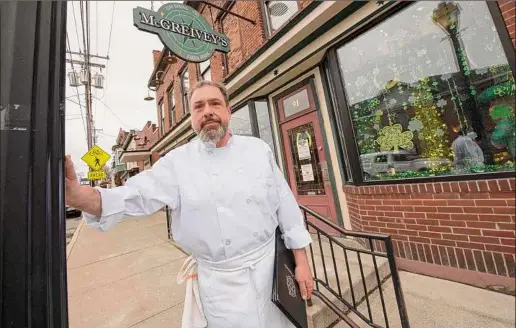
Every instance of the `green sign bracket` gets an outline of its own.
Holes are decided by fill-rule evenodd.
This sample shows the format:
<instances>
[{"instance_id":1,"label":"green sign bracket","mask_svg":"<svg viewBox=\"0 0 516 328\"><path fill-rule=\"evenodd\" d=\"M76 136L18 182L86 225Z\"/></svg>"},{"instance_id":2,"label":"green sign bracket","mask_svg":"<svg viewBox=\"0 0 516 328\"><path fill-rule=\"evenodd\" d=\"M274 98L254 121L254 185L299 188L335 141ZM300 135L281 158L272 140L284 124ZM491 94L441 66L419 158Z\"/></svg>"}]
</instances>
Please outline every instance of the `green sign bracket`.
<instances>
[{"instance_id":1,"label":"green sign bracket","mask_svg":"<svg viewBox=\"0 0 516 328\"><path fill-rule=\"evenodd\" d=\"M214 51L226 53L230 51L230 46L229 39L226 35L214 31L212 27L203 16L191 7L180 3L169 3L162 6L155 12L146 8L138 7L133 9L133 23L139 30L158 35L165 47L176 56L188 62L194 62L198 63L208 60L213 55Z\"/></svg>"}]
</instances>

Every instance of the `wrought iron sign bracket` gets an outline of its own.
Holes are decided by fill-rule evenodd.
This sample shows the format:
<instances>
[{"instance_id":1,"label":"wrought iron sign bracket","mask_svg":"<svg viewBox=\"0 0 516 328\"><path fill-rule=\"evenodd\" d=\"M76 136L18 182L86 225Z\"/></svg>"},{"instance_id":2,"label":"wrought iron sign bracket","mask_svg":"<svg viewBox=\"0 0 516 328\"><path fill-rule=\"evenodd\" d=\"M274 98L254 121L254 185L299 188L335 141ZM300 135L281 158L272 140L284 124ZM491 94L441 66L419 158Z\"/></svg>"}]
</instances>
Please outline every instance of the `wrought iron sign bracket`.
<instances>
[{"instance_id":1,"label":"wrought iron sign bracket","mask_svg":"<svg viewBox=\"0 0 516 328\"><path fill-rule=\"evenodd\" d=\"M227 14L232 15L236 17L251 23L251 24L256 25L256 21L250 19L246 17L240 15L222 7L215 5L206 1L198 1L201 3L219 10Z\"/></svg>"}]
</instances>

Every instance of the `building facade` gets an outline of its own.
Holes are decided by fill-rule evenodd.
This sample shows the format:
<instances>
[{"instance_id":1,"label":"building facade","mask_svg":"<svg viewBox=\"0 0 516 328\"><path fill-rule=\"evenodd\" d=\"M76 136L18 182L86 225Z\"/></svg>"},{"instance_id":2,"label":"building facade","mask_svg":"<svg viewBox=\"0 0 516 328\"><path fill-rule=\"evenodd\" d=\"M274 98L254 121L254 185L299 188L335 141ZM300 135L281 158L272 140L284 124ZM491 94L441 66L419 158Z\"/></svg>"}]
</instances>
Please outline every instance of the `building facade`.
<instances>
[{"instance_id":1,"label":"building facade","mask_svg":"<svg viewBox=\"0 0 516 328\"><path fill-rule=\"evenodd\" d=\"M224 83L228 90L233 113L230 127L233 133L261 138L270 145L298 201L347 229L390 234L393 238L400 268L482 286L495 285L514 286L515 266L515 155L515 6L513 1L425 2L293 1L213 1L215 5L242 16L236 16L200 2L187 2L219 32L229 36L231 51L227 54L215 53L211 59L200 64L182 62L166 51L153 51L155 66L147 85L156 91L159 139L150 150L161 156L196 137L190 126L187 92L190 86L203 78Z\"/></svg>"}]
</instances>

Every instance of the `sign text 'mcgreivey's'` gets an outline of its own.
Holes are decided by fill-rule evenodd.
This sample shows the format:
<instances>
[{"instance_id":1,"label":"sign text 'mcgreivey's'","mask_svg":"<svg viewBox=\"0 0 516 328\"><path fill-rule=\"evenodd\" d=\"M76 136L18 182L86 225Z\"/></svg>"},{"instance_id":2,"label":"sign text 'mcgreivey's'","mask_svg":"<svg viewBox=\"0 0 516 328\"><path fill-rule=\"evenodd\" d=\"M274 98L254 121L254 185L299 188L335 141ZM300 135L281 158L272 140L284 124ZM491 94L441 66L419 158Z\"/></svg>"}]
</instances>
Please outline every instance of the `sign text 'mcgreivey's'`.
<instances>
[{"instance_id":1,"label":"sign text 'mcgreivey's'","mask_svg":"<svg viewBox=\"0 0 516 328\"><path fill-rule=\"evenodd\" d=\"M164 18L158 20L154 14L147 15L143 12L140 12L141 18L140 22L143 24L152 26L180 34L185 36L189 36L197 39L201 41L208 42L224 47L228 47L228 40L213 33L209 33L205 31L201 31L195 28L188 26L184 24L179 24Z\"/></svg>"}]
</instances>

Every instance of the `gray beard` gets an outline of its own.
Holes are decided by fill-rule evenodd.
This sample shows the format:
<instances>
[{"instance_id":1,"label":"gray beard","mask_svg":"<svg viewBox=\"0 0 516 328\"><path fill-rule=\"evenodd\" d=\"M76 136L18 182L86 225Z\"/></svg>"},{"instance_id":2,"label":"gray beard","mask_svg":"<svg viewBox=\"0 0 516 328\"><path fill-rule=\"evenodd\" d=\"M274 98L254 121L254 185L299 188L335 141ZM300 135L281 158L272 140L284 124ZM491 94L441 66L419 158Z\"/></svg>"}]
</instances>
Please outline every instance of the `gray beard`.
<instances>
[{"instance_id":1,"label":"gray beard","mask_svg":"<svg viewBox=\"0 0 516 328\"><path fill-rule=\"evenodd\" d=\"M218 128L201 129L197 134L198 134L200 140L204 142L210 142L216 144L225 136L227 128L224 128L222 124L218 124Z\"/></svg>"}]
</instances>

